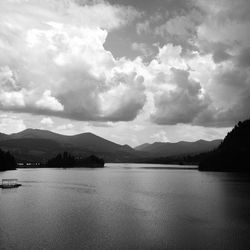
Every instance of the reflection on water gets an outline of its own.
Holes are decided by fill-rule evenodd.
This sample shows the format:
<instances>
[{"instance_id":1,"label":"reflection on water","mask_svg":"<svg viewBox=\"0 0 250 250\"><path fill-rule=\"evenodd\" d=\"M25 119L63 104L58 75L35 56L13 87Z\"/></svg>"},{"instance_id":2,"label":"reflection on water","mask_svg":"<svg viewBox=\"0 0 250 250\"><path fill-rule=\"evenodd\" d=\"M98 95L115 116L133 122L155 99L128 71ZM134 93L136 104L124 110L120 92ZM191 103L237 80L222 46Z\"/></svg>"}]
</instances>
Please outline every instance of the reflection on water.
<instances>
[{"instance_id":1,"label":"reflection on water","mask_svg":"<svg viewBox=\"0 0 250 250\"><path fill-rule=\"evenodd\" d=\"M18 189L6 190L0 190L0 249L250 249L250 178L241 174L217 173L205 173L194 170L171 170L162 168L158 165L116 164L108 164L108 168L102 169L25 169L0 173L0 178L17 178L24 185ZM162 169L152 169L156 167Z\"/></svg>"}]
</instances>

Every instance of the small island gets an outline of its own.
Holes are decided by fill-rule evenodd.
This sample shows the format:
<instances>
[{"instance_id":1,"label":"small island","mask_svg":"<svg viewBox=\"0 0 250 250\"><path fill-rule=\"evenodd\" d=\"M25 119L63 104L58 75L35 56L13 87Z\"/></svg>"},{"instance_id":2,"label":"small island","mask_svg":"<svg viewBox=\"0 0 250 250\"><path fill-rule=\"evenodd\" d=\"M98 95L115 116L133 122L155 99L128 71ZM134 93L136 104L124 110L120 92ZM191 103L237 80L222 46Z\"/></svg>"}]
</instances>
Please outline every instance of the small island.
<instances>
[{"instance_id":1,"label":"small island","mask_svg":"<svg viewBox=\"0 0 250 250\"><path fill-rule=\"evenodd\" d=\"M84 158L80 157L76 157L67 152L65 152L63 153L58 154L53 158L48 160L45 166L45 167L52 168L58 168L56 167L65 168L72 168L76 167L91 168L103 168L105 164L104 160L94 155L90 155L89 157Z\"/></svg>"}]
</instances>

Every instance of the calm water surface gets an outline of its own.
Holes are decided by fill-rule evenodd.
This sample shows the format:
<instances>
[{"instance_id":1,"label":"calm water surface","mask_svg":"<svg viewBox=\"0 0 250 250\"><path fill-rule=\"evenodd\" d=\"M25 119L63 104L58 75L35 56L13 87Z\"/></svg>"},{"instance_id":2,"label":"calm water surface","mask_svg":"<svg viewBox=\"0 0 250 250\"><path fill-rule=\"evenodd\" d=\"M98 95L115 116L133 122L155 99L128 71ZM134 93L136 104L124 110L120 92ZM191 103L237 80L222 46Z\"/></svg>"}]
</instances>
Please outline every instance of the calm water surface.
<instances>
[{"instance_id":1,"label":"calm water surface","mask_svg":"<svg viewBox=\"0 0 250 250\"><path fill-rule=\"evenodd\" d=\"M162 249L250 249L250 180L248 176L225 173L203 173L196 170L169 170L160 165L108 164L106 169L22 169L15 171L0 172L0 178L18 178L23 186L14 190L0 190L0 249ZM162 169L153 169L153 167L163 167Z\"/></svg>"}]
</instances>

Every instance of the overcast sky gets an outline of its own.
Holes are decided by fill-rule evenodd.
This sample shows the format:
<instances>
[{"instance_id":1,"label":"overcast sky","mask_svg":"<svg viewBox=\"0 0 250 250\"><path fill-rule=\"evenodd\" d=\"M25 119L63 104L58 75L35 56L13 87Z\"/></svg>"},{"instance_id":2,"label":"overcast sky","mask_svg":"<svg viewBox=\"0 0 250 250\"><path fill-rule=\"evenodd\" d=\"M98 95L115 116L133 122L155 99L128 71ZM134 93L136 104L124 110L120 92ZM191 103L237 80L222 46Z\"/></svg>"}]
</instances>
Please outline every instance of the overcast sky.
<instances>
[{"instance_id":1,"label":"overcast sky","mask_svg":"<svg viewBox=\"0 0 250 250\"><path fill-rule=\"evenodd\" d=\"M227 132L240 120L250 118L250 0L112 0L108 1L72 0L0 0L0 132L7 133L17 132L27 128L36 128L45 129L64 134L73 134L85 132L92 132L105 138L121 144L129 144L133 146L146 142L161 141L169 141L174 142L182 140L192 141L200 139L210 140L224 137Z\"/></svg>"}]
</instances>

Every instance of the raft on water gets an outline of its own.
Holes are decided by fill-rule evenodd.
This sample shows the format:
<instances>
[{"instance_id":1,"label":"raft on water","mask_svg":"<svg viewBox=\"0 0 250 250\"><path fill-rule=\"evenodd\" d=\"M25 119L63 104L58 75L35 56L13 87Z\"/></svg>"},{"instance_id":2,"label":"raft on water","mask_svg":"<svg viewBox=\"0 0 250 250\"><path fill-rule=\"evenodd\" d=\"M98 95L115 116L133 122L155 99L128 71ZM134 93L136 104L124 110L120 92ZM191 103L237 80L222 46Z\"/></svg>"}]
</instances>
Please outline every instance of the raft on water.
<instances>
[{"instance_id":1,"label":"raft on water","mask_svg":"<svg viewBox=\"0 0 250 250\"><path fill-rule=\"evenodd\" d=\"M0 188L16 188L22 185L18 183L18 179L2 179L2 185L1 183Z\"/></svg>"}]
</instances>

